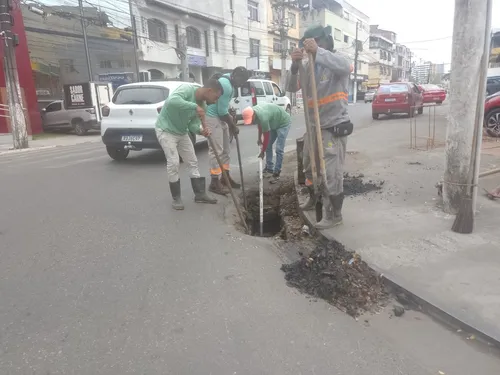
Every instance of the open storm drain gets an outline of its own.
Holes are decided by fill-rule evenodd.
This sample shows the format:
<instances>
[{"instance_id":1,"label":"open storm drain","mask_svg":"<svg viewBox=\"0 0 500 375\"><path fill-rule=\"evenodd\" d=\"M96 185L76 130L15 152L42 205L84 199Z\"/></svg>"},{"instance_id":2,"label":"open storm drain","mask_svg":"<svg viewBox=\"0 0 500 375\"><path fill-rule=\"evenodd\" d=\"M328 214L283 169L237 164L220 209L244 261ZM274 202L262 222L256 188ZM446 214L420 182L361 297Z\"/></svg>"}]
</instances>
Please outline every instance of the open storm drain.
<instances>
[{"instance_id":1,"label":"open storm drain","mask_svg":"<svg viewBox=\"0 0 500 375\"><path fill-rule=\"evenodd\" d=\"M280 208L280 203L279 194L277 197L273 194L267 191L264 194L263 226L262 237L272 237L280 233L283 223L279 212ZM247 205L246 220L252 236L261 236L260 229L260 207L259 192L253 190L248 192L247 193Z\"/></svg>"}]
</instances>

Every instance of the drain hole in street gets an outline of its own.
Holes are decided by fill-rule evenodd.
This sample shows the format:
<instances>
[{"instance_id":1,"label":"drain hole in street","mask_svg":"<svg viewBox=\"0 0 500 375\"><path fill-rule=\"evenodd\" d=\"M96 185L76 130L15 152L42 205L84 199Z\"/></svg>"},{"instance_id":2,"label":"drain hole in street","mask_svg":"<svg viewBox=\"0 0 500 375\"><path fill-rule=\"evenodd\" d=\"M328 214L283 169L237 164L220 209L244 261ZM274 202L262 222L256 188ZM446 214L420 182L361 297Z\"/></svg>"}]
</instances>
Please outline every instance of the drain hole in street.
<instances>
[{"instance_id":1,"label":"drain hole in street","mask_svg":"<svg viewBox=\"0 0 500 375\"><path fill-rule=\"evenodd\" d=\"M266 214L264 214L263 223L263 230L262 237L272 237L276 235L281 232L282 226L282 221L280 215L274 212L269 212ZM250 229L252 236L261 236L260 231L260 221L259 206L257 206L257 211L256 215L254 214L251 218L247 219L247 223Z\"/></svg>"}]
</instances>

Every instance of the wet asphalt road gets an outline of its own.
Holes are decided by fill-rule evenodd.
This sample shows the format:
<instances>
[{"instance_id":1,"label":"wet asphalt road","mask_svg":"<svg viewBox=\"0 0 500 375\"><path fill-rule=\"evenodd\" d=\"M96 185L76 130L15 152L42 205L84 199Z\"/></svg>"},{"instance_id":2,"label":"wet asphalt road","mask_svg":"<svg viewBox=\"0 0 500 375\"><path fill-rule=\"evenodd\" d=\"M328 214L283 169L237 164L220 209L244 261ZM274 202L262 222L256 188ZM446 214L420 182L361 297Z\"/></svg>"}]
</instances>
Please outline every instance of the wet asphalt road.
<instances>
[{"instance_id":1,"label":"wet asphalt road","mask_svg":"<svg viewBox=\"0 0 500 375\"><path fill-rule=\"evenodd\" d=\"M441 372L452 375L485 375L499 372L500 362L483 348L474 346L423 316L409 311L402 319L389 319L389 312L356 321L323 302L312 302L284 284L281 261L271 240L248 237L237 232L224 218L224 202L214 206L194 205L188 179L184 174L182 180L186 211L172 212L163 156L158 152L134 153L124 164L111 161L100 143L95 143L0 156L1 195L0 234L0 374L90 374L215 374L271 374L426 375ZM256 128L242 126L240 135L246 175L253 175L256 164ZM369 105L360 104L350 108L356 127L372 126ZM296 116L286 145L291 148L304 131L300 114ZM206 146L198 149L202 174L208 171Z\"/></svg>"}]
</instances>

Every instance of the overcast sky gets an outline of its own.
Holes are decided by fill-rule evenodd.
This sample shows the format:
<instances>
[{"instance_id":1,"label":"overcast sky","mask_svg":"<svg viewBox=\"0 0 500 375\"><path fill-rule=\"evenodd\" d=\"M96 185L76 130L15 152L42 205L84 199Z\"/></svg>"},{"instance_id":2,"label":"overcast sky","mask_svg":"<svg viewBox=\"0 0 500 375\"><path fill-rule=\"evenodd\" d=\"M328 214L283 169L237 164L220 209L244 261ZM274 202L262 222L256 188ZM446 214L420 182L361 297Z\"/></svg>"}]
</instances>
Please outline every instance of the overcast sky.
<instances>
[{"instance_id":1,"label":"overcast sky","mask_svg":"<svg viewBox=\"0 0 500 375\"><path fill-rule=\"evenodd\" d=\"M454 7L455 0L346 0L352 5L370 17L370 24L378 24L380 28L397 32L397 41L409 47L417 56L435 63L450 63L452 43ZM500 28L500 0L493 0L493 11L492 24L493 28ZM429 42L412 43L416 41L428 41ZM448 64L446 70L451 69Z\"/></svg>"}]
</instances>

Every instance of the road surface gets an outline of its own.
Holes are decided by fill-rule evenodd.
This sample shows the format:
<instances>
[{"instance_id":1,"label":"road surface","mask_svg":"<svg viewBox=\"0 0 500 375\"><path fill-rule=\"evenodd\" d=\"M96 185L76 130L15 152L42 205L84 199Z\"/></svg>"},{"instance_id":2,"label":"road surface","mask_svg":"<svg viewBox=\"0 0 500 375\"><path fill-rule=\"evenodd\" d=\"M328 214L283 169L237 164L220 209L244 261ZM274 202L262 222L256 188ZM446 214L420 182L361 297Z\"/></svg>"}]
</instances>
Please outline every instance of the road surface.
<instances>
[{"instance_id":1,"label":"road surface","mask_svg":"<svg viewBox=\"0 0 500 375\"><path fill-rule=\"evenodd\" d=\"M182 189L187 210L180 212L171 211L169 189L162 154L158 152L134 153L123 164L110 160L101 144L71 146L0 156L1 196L0 235L0 374L70 375L179 374L264 374L429 375L441 372L451 375L488 375L500 372L500 361L486 348L465 340L418 313L409 312L399 319L390 319L387 312L356 321L323 302L313 302L286 286L280 269L281 261L271 240L244 236L225 223L222 205L194 205L188 179L182 175ZM240 135L245 166L251 170L257 156L256 127L242 127ZM383 122L372 123L369 105L360 104L350 107L355 126L383 126ZM296 115L286 146L293 146L296 138L304 133L300 115ZM206 148L202 147L197 151L203 173L208 171Z\"/></svg>"}]
</instances>

